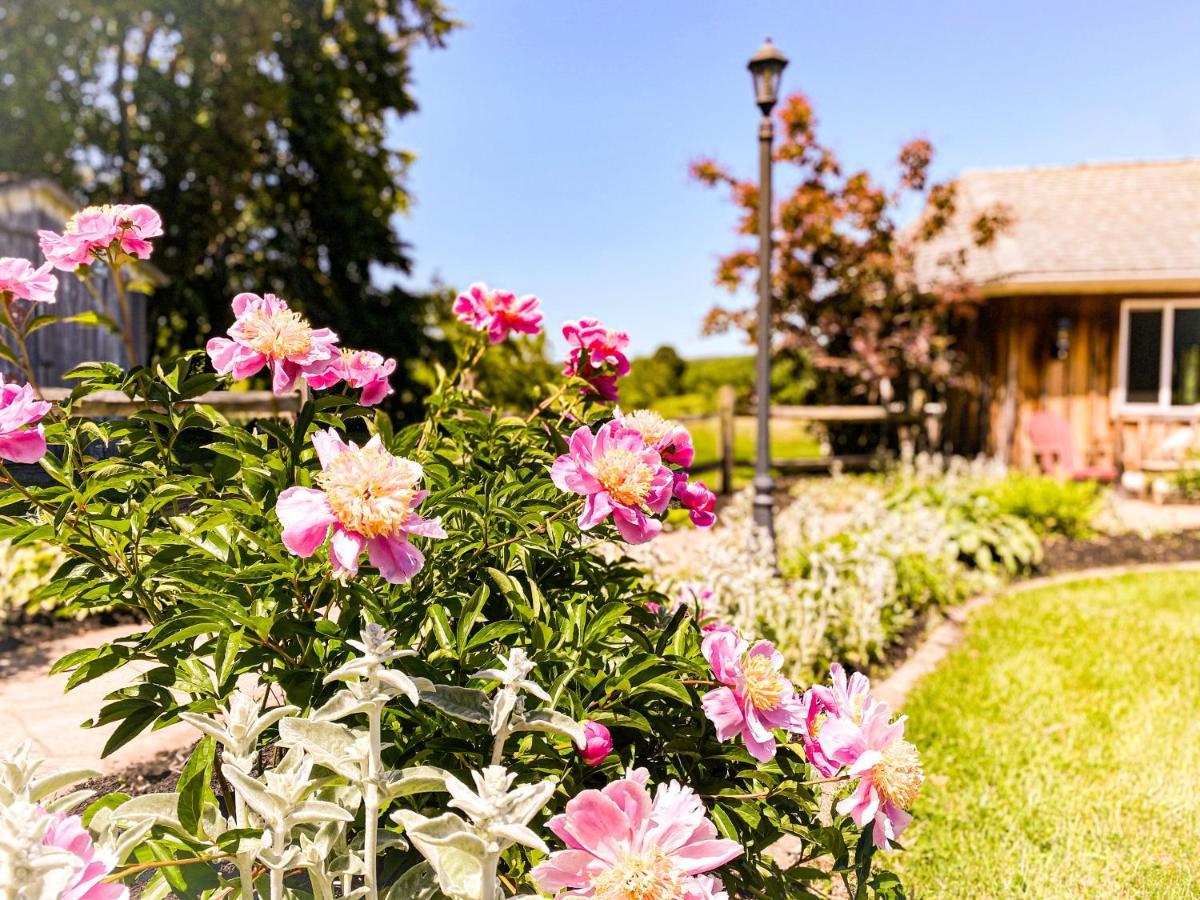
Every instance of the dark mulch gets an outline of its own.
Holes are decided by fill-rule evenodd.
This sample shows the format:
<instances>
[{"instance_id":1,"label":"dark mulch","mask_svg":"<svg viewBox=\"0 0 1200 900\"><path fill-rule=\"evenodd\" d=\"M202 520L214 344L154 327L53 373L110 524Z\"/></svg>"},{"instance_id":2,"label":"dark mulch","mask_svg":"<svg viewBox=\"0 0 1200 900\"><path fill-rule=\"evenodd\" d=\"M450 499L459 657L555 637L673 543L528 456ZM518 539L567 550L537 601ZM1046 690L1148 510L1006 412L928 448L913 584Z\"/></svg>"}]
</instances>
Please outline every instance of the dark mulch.
<instances>
[{"instance_id":1,"label":"dark mulch","mask_svg":"<svg viewBox=\"0 0 1200 900\"><path fill-rule=\"evenodd\" d=\"M1038 574L1054 574L1097 567L1128 565L1144 563L1167 563L1200 560L1200 530L1143 537L1133 533L1114 535L1099 535L1090 539L1052 539L1046 543L1044 560Z\"/></svg>"},{"instance_id":2,"label":"dark mulch","mask_svg":"<svg viewBox=\"0 0 1200 900\"><path fill-rule=\"evenodd\" d=\"M122 793L134 796L156 793L168 793L175 790L183 767L192 751L190 747L161 753L152 759L126 769L115 775L103 776L81 784L79 788L94 791L94 798L113 793Z\"/></svg>"}]
</instances>

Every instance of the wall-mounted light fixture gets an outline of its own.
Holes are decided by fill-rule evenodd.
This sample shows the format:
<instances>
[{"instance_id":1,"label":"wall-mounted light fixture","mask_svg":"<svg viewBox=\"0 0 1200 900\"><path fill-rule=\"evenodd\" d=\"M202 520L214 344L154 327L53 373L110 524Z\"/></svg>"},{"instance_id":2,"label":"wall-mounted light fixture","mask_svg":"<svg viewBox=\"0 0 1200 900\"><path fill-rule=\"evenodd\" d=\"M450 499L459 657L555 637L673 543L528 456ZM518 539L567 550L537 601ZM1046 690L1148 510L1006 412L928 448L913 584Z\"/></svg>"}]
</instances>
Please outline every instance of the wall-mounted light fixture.
<instances>
[{"instance_id":1,"label":"wall-mounted light fixture","mask_svg":"<svg viewBox=\"0 0 1200 900\"><path fill-rule=\"evenodd\" d=\"M1057 360L1064 361L1068 358L1070 347L1073 320L1064 316L1057 320L1054 339L1054 356Z\"/></svg>"}]
</instances>

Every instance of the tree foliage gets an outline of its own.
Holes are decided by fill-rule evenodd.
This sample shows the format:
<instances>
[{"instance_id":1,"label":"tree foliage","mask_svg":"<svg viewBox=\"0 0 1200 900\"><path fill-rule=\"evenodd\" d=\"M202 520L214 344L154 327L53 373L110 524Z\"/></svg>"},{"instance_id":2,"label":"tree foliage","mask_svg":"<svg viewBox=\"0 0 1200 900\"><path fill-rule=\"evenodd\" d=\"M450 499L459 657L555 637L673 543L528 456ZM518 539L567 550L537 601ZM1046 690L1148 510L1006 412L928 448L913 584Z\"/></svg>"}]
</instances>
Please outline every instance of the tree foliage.
<instances>
[{"instance_id":1,"label":"tree foliage","mask_svg":"<svg viewBox=\"0 0 1200 900\"><path fill-rule=\"evenodd\" d=\"M900 177L894 188L881 185L865 171L847 172L833 151L819 141L812 106L804 95L794 94L783 103L776 117L782 133L774 157L795 185L774 210L773 311L771 326L779 353L806 352L823 375L821 392L826 400L860 395L874 402L904 397L917 388L938 388L952 380L960 368L947 327L948 311L968 309L973 296L960 275L968 248L945 256L937 283L926 283L913 272L915 251L943 234L956 211L954 186L929 182L933 148L927 140L911 140L899 152ZM747 238L758 237L759 188L755 181L740 179L715 161L701 160L692 164L692 175L706 185L726 188L739 211L738 234ZM724 257L717 267L717 282L731 291L758 283L757 244L748 244ZM738 328L753 334L758 324L755 308L713 308L705 325L709 334ZM975 246L986 246L1007 221L1002 209L983 212L971 225ZM903 227L898 213L915 199L926 203L926 212L914 227Z\"/></svg>"},{"instance_id":2,"label":"tree foliage","mask_svg":"<svg viewBox=\"0 0 1200 900\"><path fill-rule=\"evenodd\" d=\"M439 47L454 24L440 0L117 0L12 0L0 6L0 102L7 126L0 131L0 171L52 178L96 202L143 201L169 213L170 224L154 261L171 279L154 298L163 350L195 345L223 315L231 295L242 290L277 292L321 324L334 326L348 346L370 346L400 359L412 357L421 342L419 302L398 289L384 290L372 283L372 268L408 270L408 251L391 226L409 201L402 179L411 156L387 140L387 125L417 108L410 90L409 48L419 40Z\"/></svg>"}]
</instances>

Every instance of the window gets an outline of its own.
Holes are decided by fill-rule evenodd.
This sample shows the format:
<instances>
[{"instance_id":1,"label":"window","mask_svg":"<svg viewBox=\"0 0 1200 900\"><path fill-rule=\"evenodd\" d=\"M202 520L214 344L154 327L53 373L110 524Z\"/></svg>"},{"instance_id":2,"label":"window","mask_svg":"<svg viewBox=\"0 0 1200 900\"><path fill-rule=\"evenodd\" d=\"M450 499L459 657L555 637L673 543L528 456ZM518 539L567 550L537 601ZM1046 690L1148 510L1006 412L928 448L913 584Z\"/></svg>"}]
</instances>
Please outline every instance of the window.
<instances>
[{"instance_id":1,"label":"window","mask_svg":"<svg viewBox=\"0 0 1200 900\"><path fill-rule=\"evenodd\" d=\"M1200 299L1191 300L1127 301L1122 305L1120 339L1119 380L1120 405L1130 412L1195 415L1194 407L1200 404Z\"/></svg>"}]
</instances>

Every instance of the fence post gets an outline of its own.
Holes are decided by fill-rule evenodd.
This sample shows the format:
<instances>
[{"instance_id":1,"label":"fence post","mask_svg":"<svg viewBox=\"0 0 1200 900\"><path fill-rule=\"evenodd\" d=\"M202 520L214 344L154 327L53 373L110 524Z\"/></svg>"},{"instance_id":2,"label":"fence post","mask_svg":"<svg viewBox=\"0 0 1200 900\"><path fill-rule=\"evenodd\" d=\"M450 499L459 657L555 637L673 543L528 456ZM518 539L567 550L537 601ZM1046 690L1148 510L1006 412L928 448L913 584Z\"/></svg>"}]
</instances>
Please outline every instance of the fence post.
<instances>
[{"instance_id":1,"label":"fence post","mask_svg":"<svg viewBox=\"0 0 1200 900\"><path fill-rule=\"evenodd\" d=\"M718 436L721 471L720 491L722 495L730 495L733 489L736 391L732 385L722 385L717 391L717 409L719 421L719 432Z\"/></svg>"}]
</instances>

